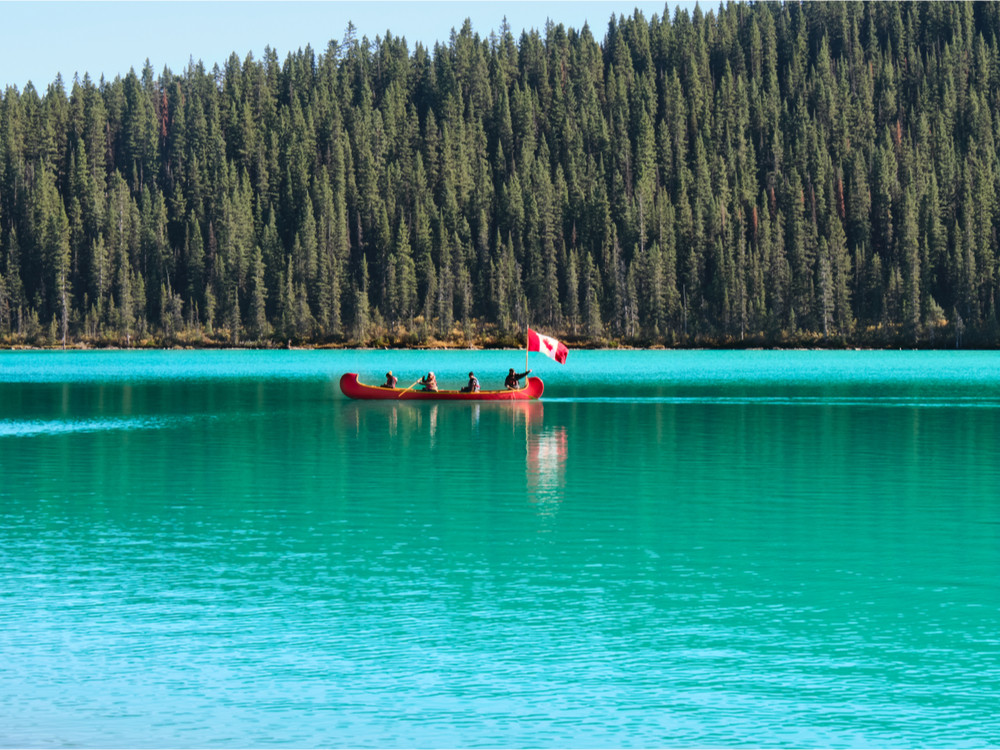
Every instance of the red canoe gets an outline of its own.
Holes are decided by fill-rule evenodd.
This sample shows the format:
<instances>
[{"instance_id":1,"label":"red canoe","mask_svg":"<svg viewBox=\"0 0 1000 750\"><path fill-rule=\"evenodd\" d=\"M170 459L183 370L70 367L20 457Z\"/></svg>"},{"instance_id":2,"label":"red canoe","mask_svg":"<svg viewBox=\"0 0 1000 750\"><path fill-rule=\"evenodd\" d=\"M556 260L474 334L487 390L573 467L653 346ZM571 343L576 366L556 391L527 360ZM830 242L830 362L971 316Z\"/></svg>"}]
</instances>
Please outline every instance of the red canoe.
<instances>
[{"instance_id":1,"label":"red canoe","mask_svg":"<svg viewBox=\"0 0 1000 750\"><path fill-rule=\"evenodd\" d=\"M495 401L532 400L540 398L544 388L543 381L536 377L529 377L524 387L517 390L483 391L468 393L444 390L433 392L412 389L407 391L363 384L359 382L357 373L343 374L340 380L340 388L347 397L355 399L372 400L447 400L470 401Z\"/></svg>"}]
</instances>

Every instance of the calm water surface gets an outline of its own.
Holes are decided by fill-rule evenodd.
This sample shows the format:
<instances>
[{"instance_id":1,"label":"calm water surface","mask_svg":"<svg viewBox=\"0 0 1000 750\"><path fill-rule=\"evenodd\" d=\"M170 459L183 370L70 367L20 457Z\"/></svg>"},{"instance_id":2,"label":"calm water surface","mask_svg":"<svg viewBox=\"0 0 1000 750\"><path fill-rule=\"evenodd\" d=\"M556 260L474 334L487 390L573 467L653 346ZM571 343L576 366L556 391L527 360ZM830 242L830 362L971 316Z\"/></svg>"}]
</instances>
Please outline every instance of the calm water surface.
<instances>
[{"instance_id":1,"label":"calm water surface","mask_svg":"<svg viewBox=\"0 0 1000 750\"><path fill-rule=\"evenodd\" d=\"M1000 354L964 352L572 352L565 368L533 355L532 365L547 385L537 404L364 403L342 399L336 380L346 370L374 383L391 367L405 384L432 368L444 385L459 385L471 367L490 388L524 358L516 352L72 352L0 353L0 744L7 746L379 746L985 747L1000 742Z\"/></svg>"}]
</instances>

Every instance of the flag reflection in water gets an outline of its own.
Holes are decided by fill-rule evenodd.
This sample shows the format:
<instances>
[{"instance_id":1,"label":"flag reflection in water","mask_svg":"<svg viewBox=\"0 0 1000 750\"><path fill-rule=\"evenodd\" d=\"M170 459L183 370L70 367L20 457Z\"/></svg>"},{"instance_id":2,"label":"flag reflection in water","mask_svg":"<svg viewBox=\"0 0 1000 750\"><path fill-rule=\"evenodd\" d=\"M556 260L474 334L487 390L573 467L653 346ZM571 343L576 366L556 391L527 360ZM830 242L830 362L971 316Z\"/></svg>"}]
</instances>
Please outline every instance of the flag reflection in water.
<instances>
[{"instance_id":1,"label":"flag reflection in water","mask_svg":"<svg viewBox=\"0 0 1000 750\"><path fill-rule=\"evenodd\" d=\"M564 426L545 426L544 421L544 406L542 402L513 402L508 406L513 434L519 435L522 429L526 447L526 485L531 501L538 505L539 514L550 515L555 513L563 497L567 451L567 438Z\"/></svg>"},{"instance_id":2,"label":"flag reflection in water","mask_svg":"<svg viewBox=\"0 0 1000 750\"><path fill-rule=\"evenodd\" d=\"M567 440L565 428L561 426L547 427L536 433L529 433L527 452L527 485L533 499L539 506L539 512L544 515L550 515L556 512L563 497L565 486L565 470L567 455Z\"/></svg>"}]
</instances>

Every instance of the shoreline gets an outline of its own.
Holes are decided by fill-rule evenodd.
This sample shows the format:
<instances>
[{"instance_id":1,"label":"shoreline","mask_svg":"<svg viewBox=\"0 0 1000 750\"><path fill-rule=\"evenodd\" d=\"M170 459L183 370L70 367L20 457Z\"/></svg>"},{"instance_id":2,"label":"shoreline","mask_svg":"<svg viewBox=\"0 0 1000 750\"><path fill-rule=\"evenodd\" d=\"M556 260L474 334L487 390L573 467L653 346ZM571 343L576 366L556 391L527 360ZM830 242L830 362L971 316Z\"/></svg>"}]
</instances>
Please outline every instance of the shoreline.
<instances>
[{"instance_id":1,"label":"shoreline","mask_svg":"<svg viewBox=\"0 0 1000 750\"><path fill-rule=\"evenodd\" d=\"M254 340L231 336L227 329L208 330L193 328L169 333L148 329L137 335L109 334L66 338L65 346L54 330L30 334L9 332L0 337L0 350L212 350L346 350L524 350L527 335L499 331L491 324L473 324L466 326L456 326L446 333L435 333L428 329L408 330L404 327L375 326L363 336L293 337L269 336ZM801 331L758 331L741 336L669 333L608 336L590 336L553 327L544 331L573 350L872 350L903 350L926 351L967 349L978 350L1000 350L1000 327L966 328L940 323L921 327L917 332L886 324L856 328L849 333L824 334Z\"/></svg>"},{"instance_id":2,"label":"shoreline","mask_svg":"<svg viewBox=\"0 0 1000 750\"><path fill-rule=\"evenodd\" d=\"M66 345L0 344L0 352L33 352L64 351L68 352L125 351L344 351L523 351L524 347L504 345L439 343L424 345L403 344L361 345L355 343L333 344L309 344L275 345L246 343L234 344L181 344L161 342L145 342L128 346L112 344L93 344L74 342ZM568 344L570 350L603 351L992 351L1000 349L997 345L942 346L925 343L905 346L888 344L882 345L839 344L822 345L798 343L778 344L749 343L744 345L711 344L703 343L666 345L658 344L651 345L589 342L582 344Z\"/></svg>"},{"instance_id":3,"label":"shoreline","mask_svg":"<svg viewBox=\"0 0 1000 750\"><path fill-rule=\"evenodd\" d=\"M499 332L489 324L480 327L474 324L470 327L455 326L448 333L436 335L429 331L412 332L402 327L375 327L364 337L332 336L324 338L269 337L253 340L233 338L225 328L212 331L189 329L168 334L148 330L139 335L104 335L67 338L65 345L54 333L29 335L13 333L0 337L0 350L46 351L57 350L95 351L100 350L400 350L524 350L526 345L526 335ZM974 350L1000 350L1000 330L956 328L946 323L922 327L918 335L894 326L870 326L844 334L823 335L818 333L777 331L768 333L760 331L742 337L701 334L682 334L594 337L555 328L545 331L572 350L714 350L727 351L750 350L864 350L877 351L900 350L925 351L969 349Z\"/></svg>"}]
</instances>

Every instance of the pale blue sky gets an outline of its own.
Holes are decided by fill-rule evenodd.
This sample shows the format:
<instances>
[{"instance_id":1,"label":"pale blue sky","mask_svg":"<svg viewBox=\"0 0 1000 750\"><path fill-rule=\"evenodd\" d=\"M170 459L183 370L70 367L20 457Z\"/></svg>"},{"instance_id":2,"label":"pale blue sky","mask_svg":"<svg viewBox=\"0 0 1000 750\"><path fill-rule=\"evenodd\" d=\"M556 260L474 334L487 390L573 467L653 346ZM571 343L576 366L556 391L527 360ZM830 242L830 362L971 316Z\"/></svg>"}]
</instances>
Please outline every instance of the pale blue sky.
<instances>
[{"instance_id":1,"label":"pale blue sky","mask_svg":"<svg viewBox=\"0 0 1000 750\"><path fill-rule=\"evenodd\" d=\"M41 93L60 72L68 88L76 72L82 78L86 71L96 83L102 74L109 79L126 74L131 66L140 71L147 56L158 75L165 66L181 73L191 58L203 61L207 68L223 63L234 50L243 59L249 51L259 59L266 44L273 47L282 61L288 52L309 44L322 52L330 39L342 39L349 20L355 24L359 38L383 36L388 28L395 36L405 36L411 51L418 40L431 49L435 41L447 42L452 28L459 28L466 17L471 19L474 31L484 37L499 27L505 15L515 36L523 29L543 29L547 18L578 30L588 21L595 38L602 40L611 15L630 15L638 7L647 18L674 12L675 2L635 0L548 0L544 2L480 0L384 0L378 1L334 0L307 2L184 1L137 0L114 2L46 2L0 1L0 89L15 84L21 91L30 79ZM693 9L693 1L680 4Z\"/></svg>"}]
</instances>

